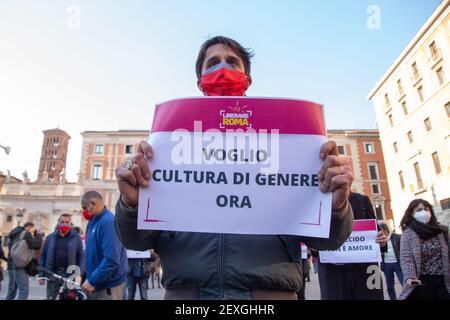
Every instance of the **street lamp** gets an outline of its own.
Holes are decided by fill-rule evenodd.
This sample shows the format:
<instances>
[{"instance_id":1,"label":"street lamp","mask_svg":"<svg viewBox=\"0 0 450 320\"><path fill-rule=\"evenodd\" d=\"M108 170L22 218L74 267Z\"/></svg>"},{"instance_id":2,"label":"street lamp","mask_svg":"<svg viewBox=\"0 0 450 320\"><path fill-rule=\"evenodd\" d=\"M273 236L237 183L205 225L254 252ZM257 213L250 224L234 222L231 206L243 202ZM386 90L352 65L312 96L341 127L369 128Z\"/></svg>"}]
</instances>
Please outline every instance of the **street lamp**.
<instances>
[{"instance_id":1,"label":"street lamp","mask_svg":"<svg viewBox=\"0 0 450 320\"><path fill-rule=\"evenodd\" d=\"M11 147L7 146L0 145L1 148L4 149L5 152L8 156L11 150Z\"/></svg>"}]
</instances>

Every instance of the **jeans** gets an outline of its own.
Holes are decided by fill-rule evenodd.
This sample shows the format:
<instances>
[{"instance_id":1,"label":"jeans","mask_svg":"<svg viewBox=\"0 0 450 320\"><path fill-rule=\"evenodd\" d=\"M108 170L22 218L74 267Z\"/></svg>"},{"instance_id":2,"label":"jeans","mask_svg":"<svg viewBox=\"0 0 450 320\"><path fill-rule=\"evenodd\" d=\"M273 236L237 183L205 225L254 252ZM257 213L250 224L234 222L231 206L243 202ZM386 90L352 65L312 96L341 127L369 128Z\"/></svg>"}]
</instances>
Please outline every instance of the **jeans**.
<instances>
[{"instance_id":1,"label":"jeans","mask_svg":"<svg viewBox=\"0 0 450 320\"><path fill-rule=\"evenodd\" d=\"M397 300L395 289L395 280L394 273L396 274L400 284L403 284L403 276L401 268L399 262L394 262L396 263L384 263L384 272L386 280L387 289L389 296L391 300Z\"/></svg>"},{"instance_id":2,"label":"jeans","mask_svg":"<svg viewBox=\"0 0 450 320\"><path fill-rule=\"evenodd\" d=\"M9 277L8 292L5 300L14 300L18 291L19 291L18 300L27 300L29 292L29 277L25 270L26 269L16 269L14 266L13 269L8 270Z\"/></svg>"},{"instance_id":3,"label":"jeans","mask_svg":"<svg viewBox=\"0 0 450 320\"><path fill-rule=\"evenodd\" d=\"M140 294L141 300L148 300L147 294L148 286L148 278L146 277L135 277L131 276L129 277L128 278L128 300L134 300L136 291L136 285L138 285Z\"/></svg>"}]
</instances>

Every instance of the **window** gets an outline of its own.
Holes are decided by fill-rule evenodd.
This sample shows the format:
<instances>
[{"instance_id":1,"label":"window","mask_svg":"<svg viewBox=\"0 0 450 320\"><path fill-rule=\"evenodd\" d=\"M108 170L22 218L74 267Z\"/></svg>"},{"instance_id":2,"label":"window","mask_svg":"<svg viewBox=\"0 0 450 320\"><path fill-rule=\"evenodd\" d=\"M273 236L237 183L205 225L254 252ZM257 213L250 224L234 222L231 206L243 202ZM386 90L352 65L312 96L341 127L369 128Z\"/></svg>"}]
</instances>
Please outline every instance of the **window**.
<instances>
[{"instance_id":1,"label":"window","mask_svg":"<svg viewBox=\"0 0 450 320\"><path fill-rule=\"evenodd\" d=\"M103 154L104 150L104 146L102 145L96 145L95 148L95 153L98 154Z\"/></svg>"},{"instance_id":2,"label":"window","mask_svg":"<svg viewBox=\"0 0 450 320\"><path fill-rule=\"evenodd\" d=\"M393 146L395 153L398 153L398 144L399 143L395 142L394 141Z\"/></svg>"},{"instance_id":3,"label":"window","mask_svg":"<svg viewBox=\"0 0 450 320\"><path fill-rule=\"evenodd\" d=\"M421 86L420 85L417 89L417 91L419 96L420 102L423 102L424 98L423 93L423 87Z\"/></svg>"},{"instance_id":4,"label":"window","mask_svg":"<svg viewBox=\"0 0 450 320\"><path fill-rule=\"evenodd\" d=\"M407 134L409 142L412 143L414 142L414 140L413 136L412 131L409 131Z\"/></svg>"},{"instance_id":5,"label":"window","mask_svg":"<svg viewBox=\"0 0 450 320\"><path fill-rule=\"evenodd\" d=\"M416 176L417 184L419 190L424 188L420 170L419 163L415 162L417 163L414 163L414 168Z\"/></svg>"},{"instance_id":6,"label":"window","mask_svg":"<svg viewBox=\"0 0 450 320\"><path fill-rule=\"evenodd\" d=\"M435 61L438 57L438 49L436 44L434 40L429 46L431 54L432 60Z\"/></svg>"},{"instance_id":7,"label":"window","mask_svg":"<svg viewBox=\"0 0 450 320\"><path fill-rule=\"evenodd\" d=\"M12 222L12 215L7 215L6 220L7 224L8 223Z\"/></svg>"},{"instance_id":8,"label":"window","mask_svg":"<svg viewBox=\"0 0 450 320\"><path fill-rule=\"evenodd\" d=\"M398 79L397 83L398 91L400 96L403 95L404 91L404 89L402 85L401 79Z\"/></svg>"},{"instance_id":9,"label":"window","mask_svg":"<svg viewBox=\"0 0 450 320\"><path fill-rule=\"evenodd\" d=\"M440 162L439 157L437 152L434 152L432 155L433 162L436 174L437 175L441 173L442 172Z\"/></svg>"},{"instance_id":10,"label":"window","mask_svg":"<svg viewBox=\"0 0 450 320\"><path fill-rule=\"evenodd\" d=\"M375 212L378 220L384 220L384 210L383 205L379 204L376 204L375 207Z\"/></svg>"},{"instance_id":11,"label":"window","mask_svg":"<svg viewBox=\"0 0 450 320\"><path fill-rule=\"evenodd\" d=\"M441 84L442 86L445 82L445 77L444 72L442 67L440 67L440 68L436 70L436 74L438 78L440 86Z\"/></svg>"},{"instance_id":12,"label":"window","mask_svg":"<svg viewBox=\"0 0 450 320\"><path fill-rule=\"evenodd\" d=\"M430 119L429 117L425 119L424 122L425 127L427 132L431 130L432 128Z\"/></svg>"},{"instance_id":13,"label":"window","mask_svg":"<svg viewBox=\"0 0 450 320\"><path fill-rule=\"evenodd\" d=\"M377 164L375 163L370 163L369 165L368 163L369 173L369 178L372 180L378 180L378 171Z\"/></svg>"},{"instance_id":14,"label":"window","mask_svg":"<svg viewBox=\"0 0 450 320\"><path fill-rule=\"evenodd\" d=\"M393 124L393 119L392 114L389 114L388 117L390 125L390 127L393 127L394 123Z\"/></svg>"},{"instance_id":15,"label":"window","mask_svg":"<svg viewBox=\"0 0 450 320\"><path fill-rule=\"evenodd\" d=\"M126 145L125 149L125 153L128 154L129 154L133 153L134 147L133 149L133 145Z\"/></svg>"},{"instance_id":16,"label":"window","mask_svg":"<svg viewBox=\"0 0 450 320\"><path fill-rule=\"evenodd\" d=\"M337 146L338 150L338 154L341 155L345 155L345 147L343 146Z\"/></svg>"},{"instance_id":17,"label":"window","mask_svg":"<svg viewBox=\"0 0 450 320\"><path fill-rule=\"evenodd\" d=\"M372 143L367 143L363 144L365 145L365 153L374 153L374 144Z\"/></svg>"},{"instance_id":18,"label":"window","mask_svg":"<svg viewBox=\"0 0 450 320\"><path fill-rule=\"evenodd\" d=\"M404 115L408 115L408 111L406 101L405 101L403 102L402 103L402 107Z\"/></svg>"},{"instance_id":19,"label":"window","mask_svg":"<svg viewBox=\"0 0 450 320\"><path fill-rule=\"evenodd\" d=\"M371 185L372 187L372 193L375 194L380 194L380 188L379 184L373 184Z\"/></svg>"},{"instance_id":20,"label":"window","mask_svg":"<svg viewBox=\"0 0 450 320\"><path fill-rule=\"evenodd\" d=\"M93 180L101 180L103 175L103 172L102 165L99 165L97 164L93 166Z\"/></svg>"},{"instance_id":21,"label":"window","mask_svg":"<svg viewBox=\"0 0 450 320\"><path fill-rule=\"evenodd\" d=\"M450 117L450 102L446 103L448 104L444 104L446 105L444 106L446 110L447 116L448 117Z\"/></svg>"},{"instance_id":22,"label":"window","mask_svg":"<svg viewBox=\"0 0 450 320\"><path fill-rule=\"evenodd\" d=\"M446 198L448 199L440 200L440 202L442 210L446 210L450 209L450 198Z\"/></svg>"},{"instance_id":23,"label":"window","mask_svg":"<svg viewBox=\"0 0 450 320\"><path fill-rule=\"evenodd\" d=\"M414 80L418 80L420 76L419 71L417 65L417 64L415 61L412 65L413 78Z\"/></svg>"},{"instance_id":24,"label":"window","mask_svg":"<svg viewBox=\"0 0 450 320\"><path fill-rule=\"evenodd\" d=\"M405 189L405 185L404 181L403 172L401 171L399 171L399 178L402 191L403 190Z\"/></svg>"},{"instance_id":25,"label":"window","mask_svg":"<svg viewBox=\"0 0 450 320\"><path fill-rule=\"evenodd\" d=\"M388 94L385 94L384 99L385 97L385 106L388 107L390 106L390 100Z\"/></svg>"},{"instance_id":26,"label":"window","mask_svg":"<svg viewBox=\"0 0 450 320\"><path fill-rule=\"evenodd\" d=\"M7 235L5 235L3 239L2 247L3 245L3 247L7 247L9 242L9 236Z\"/></svg>"}]
</instances>

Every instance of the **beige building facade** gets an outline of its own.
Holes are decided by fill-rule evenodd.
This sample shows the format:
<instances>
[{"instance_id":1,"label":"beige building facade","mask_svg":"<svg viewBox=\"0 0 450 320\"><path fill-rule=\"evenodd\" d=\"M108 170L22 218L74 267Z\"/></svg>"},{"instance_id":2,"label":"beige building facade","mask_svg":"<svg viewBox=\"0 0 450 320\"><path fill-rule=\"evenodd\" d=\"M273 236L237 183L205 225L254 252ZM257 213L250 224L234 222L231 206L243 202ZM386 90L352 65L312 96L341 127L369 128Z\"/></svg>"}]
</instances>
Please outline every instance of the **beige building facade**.
<instances>
[{"instance_id":1,"label":"beige building facade","mask_svg":"<svg viewBox=\"0 0 450 320\"><path fill-rule=\"evenodd\" d=\"M390 206L390 195L382 148L378 130L328 130L328 138L336 142L339 155L347 160L351 168L354 179L352 186L352 191L366 195L371 201L378 220L386 222L393 226L395 223Z\"/></svg>"},{"instance_id":2,"label":"beige building facade","mask_svg":"<svg viewBox=\"0 0 450 320\"><path fill-rule=\"evenodd\" d=\"M369 93L368 98L373 101L385 160L391 197L391 205L395 221L400 221L410 201L416 198L423 198L432 203L440 221L448 224L450 220L450 53L450 0L442 2L388 70Z\"/></svg>"},{"instance_id":3,"label":"beige building facade","mask_svg":"<svg viewBox=\"0 0 450 320\"><path fill-rule=\"evenodd\" d=\"M82 153L80 167L80 182L83 186L83 190L95 190L101 193L104 199L106 206L113 211L119 195L115 174L115 169L128 157L136 153L139 146L140 141L148 139L149 131L141 130L121 130L117 131L87 131L82 133L83 141Z\"/></svg>"}]
</instances>

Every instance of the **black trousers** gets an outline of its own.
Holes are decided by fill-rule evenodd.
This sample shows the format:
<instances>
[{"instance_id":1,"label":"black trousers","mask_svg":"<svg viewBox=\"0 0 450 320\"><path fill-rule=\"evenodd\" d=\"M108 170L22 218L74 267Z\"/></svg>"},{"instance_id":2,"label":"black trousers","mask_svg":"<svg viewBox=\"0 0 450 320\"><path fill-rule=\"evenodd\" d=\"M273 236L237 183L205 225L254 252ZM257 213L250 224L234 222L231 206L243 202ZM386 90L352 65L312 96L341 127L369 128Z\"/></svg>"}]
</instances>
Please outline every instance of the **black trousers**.
<instances>
[{"instance_id":1,"label":"black trousers","mask_svg":"<svg viewBox=\"0 0 450 320\"><path fill-rule=\"evenodd\" d=\"M384 296L381 278L379 280L380 288L369 288L367 284L368 279L371 274L367 272L368 268L372 264L364 264L366 263L338 265L319 263L318 271L321 297L322 300L384 300ZM381 272L378 268L379 276L381 276Z\"/></svg>"},{"instance_id":2,"label":"black trousers","mask_svg":"<svg viewBox=\"0 0 450 320\"><path fill-rule=\"evenodd\" d=\"M421 275L419 279L422 283L422 285L415 288L412 292L408 297L407 300L450 300L450 296L447 289L445 285L444 276L432 275Z\"/></svg>"}]
</instances>

